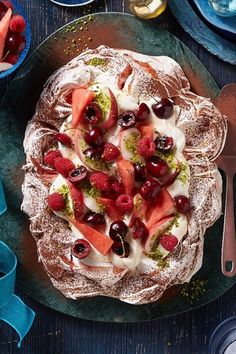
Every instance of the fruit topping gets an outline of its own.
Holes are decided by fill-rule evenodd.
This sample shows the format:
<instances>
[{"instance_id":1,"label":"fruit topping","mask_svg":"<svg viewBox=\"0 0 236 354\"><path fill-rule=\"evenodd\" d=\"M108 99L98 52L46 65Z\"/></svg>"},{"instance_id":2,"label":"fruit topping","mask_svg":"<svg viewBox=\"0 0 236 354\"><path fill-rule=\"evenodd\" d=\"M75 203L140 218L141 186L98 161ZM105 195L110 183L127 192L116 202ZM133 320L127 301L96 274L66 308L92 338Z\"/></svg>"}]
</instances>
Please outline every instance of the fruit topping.
<instances>
[{"instance_id":1,"label":"fruit topping","mask_svg":"<svg viewBox=\"0 0 236 354\"><path fill-rule=\"evenodd\" d=\"M128 232L128 228L126 224L121 220L117 220L119 221L115 221L110 225L109 234L110 238L115 241L120 242L125 238Z\"/></svg>"},{"instance_id":2,"label":"fruit topping","mask_svg":"<svg viewBox=\"0 0 236 354\"><path fill-rule=\"evenodd\" d=\"M135 164L134 167L134 171L135 181L140 182L144 182L146 179L146 167L143 165L139 164Z\"/></svg>"},{"instance_id":3,"label":"fruit topping","mask_svg":"<svg viewBox=\"0 0 236 354\"><path fill-rule=\"evenodd\" d=\"M54 162L56 158L61 157L62 157L61 152L58 150L49 150L44 156L44 164L49 166L54 167Z\"/></svg>"},{"instance_id":4,"label":"fruit topping","mask_svg":"<svg viewBox=\"0 0 236 354\"><path fill-rule=\"evenodd\" d=\"M132 234L133 239L141 239L143 240L147 238L149 234L149 232L147 228L143 222L142 222L140 218L138 218L133 221Z\"/></svg>"},{"instance_id":5,"label":"fruit topping","mask_svg":"<svg viewBox=\"0 0 236 354\"><path fill-rule=\"evenodd\" d=\"M19 55L9 53L5 58L5 60L4 58L5 62L13 65L16 64L19 58Z\"/></svg>"},{"instance_id":6,"label":"fruit topping","mask_svg":"<svg viewBox=\"0 0 236 354\"><path fill-rule=\"evenodd\" d=\"M159 182L153 179L148 179L150 180L145 181L141 187L140 189L140 193L143 198L148 201L156 201L156 200L159 195L161 191L161 186Z\"/></svg>"},{"instance_id":7,"label":"fruit topping","mask_svg":"<svg viewBox=\"0 0 236 354\"><path fill-rule=\"evenodd\" d=\"M111 143L106 143L104 146L103 157L104 161L108 162L112 162L116 160L119 156L120 155L120 151L119 151L118 147L117 147Z\"/></svg>"},{"instance_id":8,"label":"fruit topping","mask_svg":"<svg viewBox=\"0 0 236 354\"><path fill-rule=\"evenodd\" d=\"M90 253L91 251L91 246L86 240L82 239L79 239L75 241L72 247L72 255L77 258L82 259L86 258Z\"/></svg>"},{"instance_id":9,"label":"fruit topping","mask_svg":"<svg viewBox=\"0 0 236 354\"><path fill-rule=\"evenodd\" d=\"M85 142L89 145L93 147L100 147L104 145L103 134L102 130L101 129L97 127L93 127L93 128L89 130L89 131L85 133L84 138Z\"/></svg>"},{"instance_id":10,"label":"fruit topping","mask_svg":"<svg viewBox=\"0 0 236 354\"><path fill-rule=\"evenodd\" d=\"M154 224L155 224L164 218L175 213L174 204L173 200L171 196L167 190L163 189L159 195L158 200L157 200L149 218L147 225L148 228L152 228Z\"/></svg>"},{"instance_id":11,"label":"fruit topping","mask_svg":"<svg viewBox=\"0 0 236 354\"><path fill-rule=\"evenodd\" d=\"M166 251L173 252L176 247L178 244L178 240L176 236L169 234L165 234L160 237L160 244Z\"/></svg>"},{"instance_id":12,"label":"fruit topping","mask_svg":"<svg viewBox=\"0 0 236 354\"><path fill-rule=\"evenodd\" d=\"M52 210L56 211L60 211L64 210L66 206L65 201L62 195L58 193L53 193L49 195L48 195L47 199L48 205Z\"/></svg>"},{"instance_id":13,"label":"fruit topping","mask_svg":"<svg viewBox=\"0 0 236 354\"><path fill-rule=\"evenodd\" d=\"M100 225L105 224L105 219L103 214L99 213L91 212L92 211L88 212L84 215L83 220L85 222L89 224L91 224Z\"/></svg>"},{"instance_id":14,"label":"fruit topping","mask_svg":"<svg viewBox=\"0 0 236 354\"><path fill-rule=\"evenodd\" d=\"M83 195L82 191L78 188L76 188L73 184L69 183L68 182L69 186L70 194L72 199L73 205L73 210L75 219L79 219L82 215L84 211L84 204Z\"/></svg>"},{"instance_id":15,"label":"fruit topping","mask_svg":"<svg viewBox=\"0 0 236 354\"><path fill-rule=\"evenodd\" d=\"M113 246L112 244L112 249L113 253L114 253L122 258L127 258L129 256L130 252L130 247L128 243L126 242L114 242Z\"/></svg>"},{"instance_id":16,"label":"fruit topping","mask_svg":"<svg viewBox=\"0 0 236 354\"><path fill-rule=\"evenodd\" d=\"M92 125L94 125L98 123L101 120L102 116L102 111L98 104L95 102L91 102L85 107L84 116L85 120Z\"/></svg>"},{"instance_id":17,"label":"fruit topping","mask_svg":"<svg viewBox=\"0 0 236 354\"><path fill-rule=\"evenodd\" d=\"M150 228L148 228L149 230L149 235L145 242L145 246L144 248L145 252L150 253L155 249L157 245L157 241L160 236L161 235L167 231L172 225L175 218L174 216L169 216L159 221L154 225Z\"/></svg>"},{"instance_id":18,"label":"fruit topping","mask_svg":"<svg viewBox=\"0 0 236 354\"><path fill-rule=\"evenodd\" d=\"M121 194L116 200L116 205L118 209L124 212L130 212L133 208L133 198L129 195L125 194Z\"/></svg>"},{"instance_id":19,"label":"fruit topping","mask_svg":"<svg viewBox=\"0 0 236 354\"><path fill-rule=\"evenodd\" d=\"M11 18L9 27L12 32L21 33L25 31L26 25L25 19L20 15L13 15Z\"/></svg>"},{"instance_id":20,"label":"fruit topping","mask_svg":"<svg viewBox=\"0 0 236 354\"><path fill-rule=\"evenodd\" d=\"M116 199L120 194L124 194L125 192L124 185L121 183L115 180L110 180L110 182L109 189L107 191L103 191L103 196L108 198L111 199Z\"/></svg>"},{"instance_id":21,"label":"fruit topping","mask_svg":"<svg viewBox=\"0 0 236 354\"><path fill-rule=\"evenodd\" d=\"M112 238L108 237L102 233L91 227L90 226L75 220L71 220L72 222L78 229L86 238L96 249L99 252L103 255L106 255L107 253L110 249L113 243Z\"/></svg>"},{"instance_id":22,"label":"fruit topping","mask_svg":"<svg viewBox=\"0 0 236 354\"><path fill-rule=\"evenodd\" d=\"M83 116L83 113L86 106L93 100L95 96L94 92L86 88L81 87L81 88L74 89L73 93L72 94L72 128L77 128Z\"/></svg>"},{"instance_id":23,"label":"fruit topping","mask_svg":"<svg viewBox=\"0 0 236 354\"><path fill-rule=\"evenodd\" d=\"M102 156L103 150L100 148L89 148L85 150L84 149L83 153L88 159L95 160L100 160Z\"/></svg>"},{"instance_id":24,"label":"fruit topping","mask_svg":"<svg viewBox=\"0 0 236 354\"><path fill-rule=\"evenodd\" d=\"M138 108L137 112L136 113L136 117L138 121L145 121L149 118L150 110L148 106L144 103L141 103Z\"/></svg>"},{"instance_id":25,"label":"fruit topping","mask_svg":"<svg viewBox=\"0 0 236 354\"><path fill-rule=\"evenodd\" d=\"M177 167L174 172L166 176L166 177L161 183L162 187L167 187L171 185L173 183L174 183L180 172L180 168L178 167Z\"/></svg>"},{"instance_id":26,"label":"fruit topping","mask_svg":"<svg viewBox=\"0 0 236 354\"><path fill-rule=\"evenodd\" d=\"M59 142L63 145L69 148L71 148L72 144L72 140L71 140L70 136L65 133L59 133L55 135L54 139Z\"/></svg>"},{"instance_id":27,"label":"fruit topping","mask_svg":"<svg viewBox=\"0 0 236 354\"><path fill-rule=\"evenodd\" d=\"M143 219L145 216L147 206L147 202L142 198L140 194L136 194L133 199L134 205L133 211L132 213L132 217L130 223L131 227L133 225L133 221L138 218Z\"/></svg>"},{"instance_id":28,"label":"fruit topping","mask_svg":"<svg viewBox=\"0 0 236 354\"><path fill-rule=\"evenodd\" d=\"M137 150L138 154L139 154L145 158L147 158L153 155L155 151L155 145L153 141L150 138L146 137L142 137L138 142L137 146Z\"/></svg>"},{"instance_id":29,"label":"fruit topping","mask_svg":"<svg viewBox=\"0 0 236 354\"><path fill-rule=\"evenodd\" d=\"M93 173L90 177L90 181L91 185L98 189L99 190L104 191L109 189L109 185L110 179L108 175L102 172L96 172L98 173Z\"/></svg>"},{"instance_id":30,"label":"fruit topping","mask_svg":"<svg viewBox=\"0 0 236 354\"><path fill-rule=\"evenodd\" d=\"M0 61L2 60L5 46L8 33L9 25L12 14L12 10L9 8L4 15L0 22Z\"/></svg>"},{"instance_id":31,"label":"fruit topping","mask_svg":"<svg viewBox=\"0 0 236 354\"><path fill-rule=\"evenodd\" d=\"M119 126L125 129L127 129L133 127L136 123L136 116L134 112L130 111L126 111L118 117L118 122Z\"/></svg>"},{"instance_id":32,"label":"fruit topping","mask_svg":"<svg viewBox=\"0 0 236 354\"><path fill-rule=\"evenodd\" d=\"M79 182L83 180L87 177L88 172L85 166L80 166L74 169L69 173L68 180L73 183Z\"/></svg>"},{"instance_id":33,"label":"fruit topping","mask_svg":"<svg viewBox=\"0 0 236 354\"><path fill-rule=\"evenodd\" d=\"M146 165L148 172L153 176L158 178L158 177L160 178L164 176L168 173L169 168L166 162L158 156L154 155L148 158Z\"/></svg>"},{"instance_id":34,"label":"fruit topping","mask_svg":"<svg viewBox=\"0 0 236 354\"><path fill-rule=\"evenodd\" d=\"M156 149L159 150L163 152L168 152L172 150L174 145L174 142L172 137L166 136L160 136L162 137L157 137L154 142L156 146Z\"/></svg>"},{"instance_id":35,"label":"fruit topping","mask_svg":"<svg viewBox=\"0 0 236 354\"><path fill-rule=\"evenodd\" d=\"M131 195L132 195L134 186L134 167L130 161L124 160L118 160L117 163L118 171L125 189L126 194Z\"/></svg>"},{"instance_id":36,"label":"fruit topping","mask_svg":"<svg viewBox=\"0 0 236 354\"><path fill-rule=\"evenodd\" d=\"M142 137L146 137L150 139L151 140L153 140L154 130L153 126L151 125L142 125L138 126L138 129L141 134Z\"/></svg>"},{"instance_id":37,"label":"fruit topping","mask_svg":"<svg viewBox=\"0 0 236 354\"><path fill-rule=\"evenodd\" d=\"M153 104L152 107L154 113L157 117L162 119L166 119L171 117L173 113L173 106L174 108L172 101L167 98L162 98L160 101L160 102Z\"/></svg>"},{"instance_id":38,"label":"fruit topping","mask_svg":"<svg viewBox=\"0 0 236 354\"><path fill-rule=\"evenodd\" d=\"M177 195L179 196L174 197L174 200L175 206L178 212L183 214L185 215L189 213L191 209L190 202L190 201L186 196L182 195Z\"/></svg>"},{"instance_id":39,"label":"fruit topping","mask_svg":"<svg viewBox=\"0 0 236 354\"><path fill-rule=\"evenodd\" d=\"M115 204L114 201L114 200L107 198L102 197L98 197L97 200L98 203L101 204L104 209L104 210L108 216L111 220L121 220L123 217L123 213L117 209Z\"/></svg>"},{"instance_id":40,"label":"fruit topping","mask_svg":"<svg viewBox=\"0 0 236 354\"><path fill-rule=\"evenodd\" d=\"M59 173L65 177L68 177L71 171L75 169L75 166L73 162L69 159L62 157L57 157L54 161L54 166L55 168L58 172Z\"/></svg>"},{"instance_id":41,"label":"fruit topping","mask_svg":"<svg viewBox=\"0 0 236 354\"><path fill-rule=\"evenodd\" d=\"M105 131L109 129L116 123L118 116L118 108L116 99L113 93L109 88L105 88L102 100L98 98L98 103L102 106L104 113L103 118L103 122L101 125L101 129L103 129ZM105 101L108 101L109 103L108 108L107 106L107 102L105 102L105 108L104 106L104 93L106 98Z\"/></svg>"},{"instance_id":42,"label":"fruit topping","mask_svg":"<svg viewBox=\"0 0 236 354\"><path fill-rule=\"evenodd\" d=\"M13 54L18 54L22 52L25 47L26 41L25 37L22 35L18 33L13 33L10 32L7 37L5 45L6 51L10 51Z\"/></svg>"}]
</instances>

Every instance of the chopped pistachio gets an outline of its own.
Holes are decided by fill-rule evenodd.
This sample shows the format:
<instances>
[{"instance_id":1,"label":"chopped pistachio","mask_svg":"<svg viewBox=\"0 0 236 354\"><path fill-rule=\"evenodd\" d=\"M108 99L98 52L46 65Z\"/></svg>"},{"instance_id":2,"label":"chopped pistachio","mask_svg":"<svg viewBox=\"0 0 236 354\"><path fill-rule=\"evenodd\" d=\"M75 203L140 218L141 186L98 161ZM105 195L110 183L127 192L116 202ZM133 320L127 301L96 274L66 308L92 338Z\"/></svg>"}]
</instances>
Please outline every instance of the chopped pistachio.
<instances>
[{"instance_id":1,"label":"chopped pistachio","mask_svg":"<svg viewBox=\"0 0 236 354\"><path fill-rule=\"evenodd\" d=\"M106 60L101 58L96 58L96 57L91 59L85 64L92 66L102 66L106 64ZM88 40L92 40L91 36L90 38L89 36Z\"/></svg>"},{"instance_id":2,"label":"chopped pistachio","mask_svg":"<svg viewBox=\"0 0 236 354\"><path fill-rule=\"evenodd\" d=\"M70 202L69 196L70 194L69 189L67 185L63 184L59 189L58 191L63 197L65 201L66 207L65 206L65 211L68 216L73 216L73 211L71 207Z\"/></svg>"}]
</instances>

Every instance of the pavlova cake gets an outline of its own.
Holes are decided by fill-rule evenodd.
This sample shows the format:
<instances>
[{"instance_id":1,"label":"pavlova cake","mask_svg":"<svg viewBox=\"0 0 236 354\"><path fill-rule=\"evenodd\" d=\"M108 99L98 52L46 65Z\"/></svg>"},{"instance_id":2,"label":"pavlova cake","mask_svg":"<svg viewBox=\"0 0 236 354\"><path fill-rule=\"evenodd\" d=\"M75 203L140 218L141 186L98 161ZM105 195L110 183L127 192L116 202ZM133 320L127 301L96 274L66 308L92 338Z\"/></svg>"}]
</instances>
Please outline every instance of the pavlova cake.
<instances>
[{"instance_id":1,"label":"pavlova cake","mask_svg":"<svg viewBox=\"0 0 236 354\"><path fill-rule=\"evenodd\" d=\"M216 220L221 212L222 180L214 161L223 148L227 129L225 118L208 99L195 95L190 89L190 85L180 66L168 56L152 57L125 50L118 50L102 46L86 51L54 73L47 82L37 105L34 116L27 126L24 147L27 158L23 188L24 201L21 208L29 215L31 232L37 244L38 256L55 287L67 297L72 299L100 295L118 298L123 301L134 304L140 304L152 302L160 298L165 290L173 285L187 282L201 268L203 253L204 233Z\"/></svg>"}]
</instances>

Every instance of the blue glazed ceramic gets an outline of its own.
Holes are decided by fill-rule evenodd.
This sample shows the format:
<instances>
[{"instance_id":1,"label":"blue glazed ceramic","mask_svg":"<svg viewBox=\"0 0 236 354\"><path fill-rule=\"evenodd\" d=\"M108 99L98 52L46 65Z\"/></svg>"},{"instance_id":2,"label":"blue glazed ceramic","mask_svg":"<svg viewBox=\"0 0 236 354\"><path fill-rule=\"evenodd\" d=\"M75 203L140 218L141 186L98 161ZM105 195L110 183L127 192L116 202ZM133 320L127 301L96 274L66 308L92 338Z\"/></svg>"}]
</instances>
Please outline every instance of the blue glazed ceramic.
<instances>
[{"instance_id":1,"label":"blue glazed ceramic","mask_svg":"<svg viewBox=\"0 0 236 354\"><path fill-rule=\"evenodd\" d=\"M218 354L216 353L223 354L232 354L236 353L236 318L235 316L228 319L227 319L218 325L218 326L214 331L210 339L209 346L209 354Z\"/></svg>"},{"instance_id":2,"label":"blue glazed ceramic","mask_svg":"<svg viewBox=\"0 0 236 354\"><path fill-rule=\"evenodd\" d=\"M236 64L236 43L223 37L207 26L197 13L196 13L188 0L169 0L168 3L171 10L173 14L177 19L186 32L190 35L200 44L210 52L224 61L232 64Z\"/></svg>"},{"instance_id":3,"label":"blue glazed ceramic","mask_svg":"<svg viewBox=\"0 0 236 354\"><path fill-rule=\"evenodd\" d=\"M222 33L230 38L236 39L236 16L230 17L223 17L219 16L214 12L212 8L206 0L192 0L201 14L205 19L207 21L212 25L222 32Z\"/></svg>"},{"instance_id":4,"label":"blue glazed ceramic","mask_svg":"<svg viewBox=\"0 0 236 354\"><path fill-rule=\"evenodd\" d=\"M14 12L23 16L26 22L26 29L24 34L26 39L26 43L25 47L20 56L16 64L14 65L8 70L0 72L0 79L5 77L11 74L21 65L24 60L25 59L30 47L31 40L31 36L30 25L25 12L21 6L19 6L15 0L12 0L12 3L14 7Z\"/></svg>"},{"instance_id":5,"label":"blue glazed ceramic","mask_svg":"<svg viewBox=\"0 0 236 354\"><path fill-rule=\"evenodd\" d=\"M71 7L80 6L86 5L94 1L95 0L50 0L54 3L58 5Z\"/></svg>"}]
</instances>

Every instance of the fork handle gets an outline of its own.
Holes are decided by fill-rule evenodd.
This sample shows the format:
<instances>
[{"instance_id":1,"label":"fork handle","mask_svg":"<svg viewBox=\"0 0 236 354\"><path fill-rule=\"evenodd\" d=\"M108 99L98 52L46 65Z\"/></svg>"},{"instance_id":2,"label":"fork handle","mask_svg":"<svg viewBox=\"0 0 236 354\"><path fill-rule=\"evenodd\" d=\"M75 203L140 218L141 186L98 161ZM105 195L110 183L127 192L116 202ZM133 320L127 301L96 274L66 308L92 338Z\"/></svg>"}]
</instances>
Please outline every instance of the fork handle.
<instances>
[{"instance_id":1,"label":"fork handle","mask_svg":"<svg viewBox=\"0 0 236 354\"><path fill-rule=\"evenodd\" d=\"M222 272L225 276L230 277L234 276L236 273L236 242L235 233L234 212L233 189L233 173L227 173L226 182L226 195L225 204L223 237L222 248L221 264Z\"/></svg>"}]
</instances>

